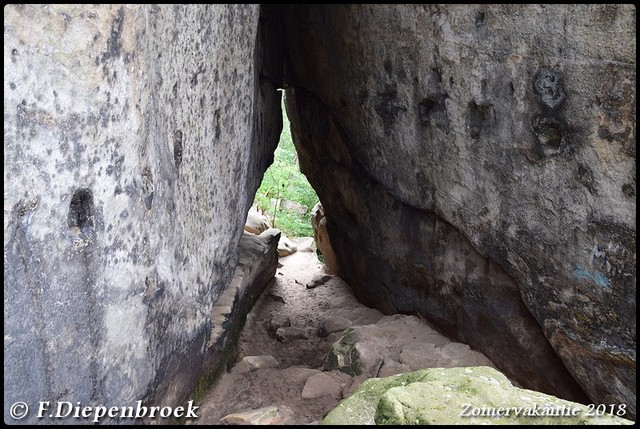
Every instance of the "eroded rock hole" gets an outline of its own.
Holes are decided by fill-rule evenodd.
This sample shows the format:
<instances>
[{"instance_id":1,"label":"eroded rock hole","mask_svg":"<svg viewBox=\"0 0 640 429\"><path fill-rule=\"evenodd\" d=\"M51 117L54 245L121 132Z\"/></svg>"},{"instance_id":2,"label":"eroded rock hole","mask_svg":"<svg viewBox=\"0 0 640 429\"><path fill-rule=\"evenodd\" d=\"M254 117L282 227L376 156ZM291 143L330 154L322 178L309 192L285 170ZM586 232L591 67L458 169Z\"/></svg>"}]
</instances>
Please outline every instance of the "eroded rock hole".
<instances>
[{"instance_id":1,"label":"eroded rock hole","mask_svg":"<svg viewBox=\"0 0 640 429\"><path fill-rule=\"evenodd\" d=\"M173 135L174 162L178 169L182 161L183 151L183 134L181 130L176 130Z\"/></svg>"},{"instance_id":2,"label":"eroded rock hole","mask_svg":"<svg viewBox=\"0 0 640 429\"><path fill-rule=\"evenodd\" d=\"M70 204L68 216L68 224L70 232L77 235L82 232L86 232L94 227L94 210L93 197L91 191L88 189L79 189L74 194Z\"/></svg>"},{"instance_id":3,"label":"eroded rock hole","mask_svg":"<svg viewBox=\"0 0 640 429\"><path fill-rule=\"evenodd\" d=\"M470 134L472 138L476 139L480 136L481 132L485 126L486 122L489 121L492 116L492 105L486 105L478 104L474 101L471 101L468 105L468 123Z\"/></svg>"},{"instance_id":4,"label":"eroded rock hole","mask_svg":"<svg viewBox=\"0 0 640 429\"><path fill-rule=\"evenodd\" d=\"M539 143L543 145L557 149L560 147L563 137L562 125L556 120L552 118L537 116L532 120L532 126Z\"/></svg>"},{"instance_id":5,"label":"eroded rock hole","mask_svg":"<svg viewBox=\"0 0 640 429\"><path fill-rule=\"evenodd\" d=\"M559 108L563 102L566 96L563 86L562 78L560 74L553 70L542 68L535 74L533 81L533 88L543 106L550 109L554 110Z\"/></svg>"}]
</instances>

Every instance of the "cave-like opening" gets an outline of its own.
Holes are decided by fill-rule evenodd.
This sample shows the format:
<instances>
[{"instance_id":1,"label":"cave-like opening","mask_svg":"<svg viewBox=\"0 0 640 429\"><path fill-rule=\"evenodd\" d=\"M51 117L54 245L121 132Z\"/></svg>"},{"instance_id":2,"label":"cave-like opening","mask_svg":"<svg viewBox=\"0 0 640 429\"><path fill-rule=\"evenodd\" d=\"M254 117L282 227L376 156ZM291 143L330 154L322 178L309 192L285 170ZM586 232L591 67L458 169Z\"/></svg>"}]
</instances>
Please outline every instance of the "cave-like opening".
<instances>
[{"instance_id":1,"label":"cave-like opening","mask_svg":"<svg viewBox=\"0 0 640 429\"><path fill-rule=\"evenodd\" d=\"M318 196L306 177L300 170L300 166L297 151L294 144L284 101L285 93L280 89L283 97L282 106L283 126L278 145L275 150L273 162L264 173L261 185L256 192L252 208L264 216L269 221L270 225L281 230L284 234L290 237L309 237L314 235L311 223L311 215L314 208L319 201Z\"/></svg>"}]
</instances>

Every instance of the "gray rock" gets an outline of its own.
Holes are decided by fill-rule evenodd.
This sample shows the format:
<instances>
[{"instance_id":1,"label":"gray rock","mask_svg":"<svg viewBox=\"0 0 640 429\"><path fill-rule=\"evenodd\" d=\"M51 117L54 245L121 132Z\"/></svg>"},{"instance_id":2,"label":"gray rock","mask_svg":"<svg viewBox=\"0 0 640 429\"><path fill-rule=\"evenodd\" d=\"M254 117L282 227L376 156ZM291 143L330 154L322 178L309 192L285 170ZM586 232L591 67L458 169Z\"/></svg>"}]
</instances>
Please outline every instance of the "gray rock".
<instances>
[{"instance_id":1,"label":"gray rock","mask_svg":"<svg viewBox=\"0 0 640 429\"><path fill-rule=\"evenodd\" d=\"M352 324L351 320L338 316L325 318L322 322L319 331L319 336L325 337L334 332L342 331L350 327Z\"/></svg>"},{"instance_id":2,"label":"gray rock","mask_svg":"<svg viewBox=\"0 0 640 429\"><path fill-rule=\"evenodd\" d=\"M274 314L270 319L268 330L275 333L279 328L287 327L291 326L290 322L290 318L288 315L280 314Z\"/></svg>"},{"instance_id":3,"label":"gray rock","mask_svg":"<svg viewBox=\"0 0 640 429\"><path fill-rule=\"evenodd\" d=\"M349 377L344 378L346 374L340 373L342 377L334 375L333 376L325 372L321 372L308 378L302 391L301 396L303 399L318 398L324 396L332 397L335 399L341 399L342 395L342 391Z\"/></svg>"},{"instance_id":4,"label":"gray rock","mask_svg":"<svg viewBox=\"0 0 640 429\"><path fill-rule=\"evenodd\" d=\"M288 343L298 339L304 339L308 338L307 332L300 328L296 327L281 327L276 330L276 336L277 340L283 343Z\"/></svg>"},{"instance_id":5,"label":"gray rock","mask_svg":"<svg viewBox=\"0 0 640 429\"><path fill-rule=\"evenodd\" d=\"M411 367L407 365L388 358L384 358L383 363L380 368L377 375L379 377L386 377L411 371Z\"/></svg>"},{"instance_id":6,"label":"gray rock","mask_svg":"<svg viewBox=\"0 0 640 429\"><path fill-rule=\"evenodd\" d=\"M285 303L285 299L282 295L282 292L278 291L271 291L268 296L275 301L282 303Z\"/></svg>"},{"instance_id":7,"label":"gray rock","mask_svg":"<svg viewBox=\"0 0 640 429\"><path fill-rule=\"evenodd\" d=\"M281 126L280 97L273 84L280 78L260 60L275 56L266 52L259 5L52 4L48 5L7 5L4 9L5 66L4 71L4 150L5 184L4 274L5 284L4 353L4 402L24 401L30 405L53 396L61 400L115 406L129 405L133 397L168 406L183 405L201 374L201 362L214 361L221 345L203 346L211 333L211 307L231 284L244 217L279 138ZM31 412L22 423L48 423ZM5 406L4 421L12 421ZM268 74L271 80L256 78Z\"/></svg>"},{"instance_id":8,"label":"gray rock","mask_svg":"<svg viewBox=\"0 0 640 429\"><path fill-rule=\"evenodd\" d=\"M278 247L279 256L282 257L289 256L297 251L297 244L295 243L287 237L283 235L280 240Z\"/></svg>"},{"instance_id":9,"label":"gray rock","mask_svg":"<svg viewBox=\"0 0 640 429\"><path fill-rule=\"evenodd\" d=\"M289 238L296 244L298 252L315 252L317 248L315 243L313 237L299 237L295 238Z\"/></svg>"},{"instance_id":10,"label":"gray rock","mask_svg":"<svg viewBox=\"0 0 640 429\"><path fill-rule=\"evenodd\" d=\"M289 41L288 69L292 80L286 102L302 170L322 198L330 241L342 268L340 272L361 301L386 313L419 313L434 321L439 329L485 354L523 386L575 400L596 403L626 403L635 415L636 392L636 198L636 11L633 5L477 5L386 5L373 8L363 5L291 5L285 11Z\"/></svg>"},{"instance_id":11,"label":"gray rock","mask_svg":"<svg viewBox=\"0 0 640 429\"><path fill-rule=\"evenodd\" d=\"M284 419L284 414L280 406L266 406L258 409L243 411L227 415L220 419L220 424L233 425L276 425L281 423Z\"/></svg>"},{"instance_id":12,"label":"gray rock","mask_svg":"<svg viewBox=\"0 0 640 429\"><path fill-rule=\"evenodd\" d=\"M314 275L310 281L306 284L306 289L311 289L319 286L326 283L326 282L330 280L333 276L328 274L319 273L319 274Z\"/></svg>"},{"instance_id":13,"label":"gray rock","mask_svg":"<svg viewBox=\"0 0 640 429\"><path fill-rule=\"evenodd\" d=\"M414 316L394 315L382 317L375 325L353 326L347 329L341 338L332 345L324 364L324 370L338 370L353 376L364 375L368 378L379 376L386 362L385 373L393 372L401 366L410 370L414 370L430 367L447 367L484 365L493 366L492 362L479 352L470 349L466 344L454 343L431 327Z\"/></svg>"},{"instance_id":14,"label":"gray rock","mask_svg":"<svg viewBox=\"0 0 640 429\"><path fill-rule=\"evenodd\" d=\"M253 371L257 369L266 368L279 368L279 363L273 356L267 355L262 355L260 356L245 356L235 365L234 370L239 373L244 373Z\"/></svg>"},{"instance_id":15,"label":"gray rock","mask_svg":"<svg viewBox=\"0 0 640 429\"><path fill-rule=\"evenodd\" d=\"M276 228L268 228L259 235L262 235L280 233L280 238L278 246L278 251L279 257L283 257L291 255L297 251L297 244L280 232L280 230Z\"/></svg>"},{"instance_id":16,"label":"gray rock","mask_svg":"<svg viewBox=\"0 0 640 429\"><path fill-rule=\"evenodd\" d=\"M53 392L67 392L60 398L118 406L153 391L149 401L178 406L202 373L201 362L220 362L228 331L245 315L260 287L250 288L251 279L268 277L270 269L251 274L252 256L238 252L244 217L276 145L282 125L279 92L287 69L287 106L302 169L323 199L327 233L344 277L361 301L388 313L424 314L443 331L495 360L506 373L525 386L591 403L625 403L635 416L636 350L635 8L631 5L350 5L285 5L277 20L259 18L273 7L266 5L10 5L5 8L5 180L5 297L5 403L35 403ZM255 256L269 248L250 242ZM36 423L33 413L22 422Z\"/></svg>"}]
</instances>

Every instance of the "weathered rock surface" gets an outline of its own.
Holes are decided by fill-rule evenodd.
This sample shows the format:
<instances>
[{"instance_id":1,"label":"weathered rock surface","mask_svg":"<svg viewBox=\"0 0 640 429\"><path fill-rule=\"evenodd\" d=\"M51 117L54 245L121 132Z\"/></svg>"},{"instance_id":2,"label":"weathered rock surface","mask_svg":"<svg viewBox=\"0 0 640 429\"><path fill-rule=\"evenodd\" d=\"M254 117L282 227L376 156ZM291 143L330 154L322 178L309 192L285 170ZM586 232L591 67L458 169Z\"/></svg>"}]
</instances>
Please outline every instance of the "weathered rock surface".
<instances>
[{"instance_id":1,"label":"weathered rock surface","mask_svg":"<svg viewBox=\"0 0 640 429\"><path fill-rule=\"evenodd\" d=\"M287 237L283 235L280 240L278 247L278 252L280 257L289 256L297 251L297 244Z\"/></svg>"},{"instance_id":2,"label":"weathered rock surface","mask_svg":"<svg viewBox=\"0 0 640 429\"><path fill-rule=\"evenodd\" d=\"M5 421L10 421L8 405L23 400L33 409L39 401L68 401L84 405L127 406L142 398L149 404L178 405L193 391L200 374L200 394L229 358L241 321L276 266L267 264L255 272L248 268L255 259L272 260L274 233L248 239L242 233L245 214L276 146L281 125L279 86L286 68L287 104L302 166L324 203L327 237L340 261L339 274L353 286L359 299L386 312L418 313L435 323L442 332L483 352L519 383L567 398L586 399L597 404L627 404L635 416L636 309L635 290L635 8L631 5L305 5L277 7L252 5L10 5L5 8L4 151ZM377 311L345 308L351 297L329 297L325 305L353 321L380 318ZM419 361L421 351L408 346L396 360L383 361L378 371L393 371ZM331 290L334 280L304 293L321 295ZM456 346L441 353L453 358L465 348ZM242 241L253 251L238 252ZM22 422L36 423L34 413Z\"/></svg>"},{"instance_id":3,"label":"weathered rock surface","mask_svg":"<svg viewBox=\"0 0 640 429\"><path fill-rule=\"evenodd\" d=\"M275 149L281 127L280 96L267 77L277 82L277 70L263 61L265 30L258 5L49 5L7 5L4 9L4 289L4 420L10 422L8 406L22 400L33 410L39 401L67 401L83 405L128 406L143 398L145 403L165 406L181 404L191 392L202 369L204 346L217 323L211 320L211 307L231 283L245 214ZM41 423L32 412L22 423Z\"/></svg>"},{"instance_id":4,"label":"weathered rock surface","mask_svg":"<svg viewBox=\"0 0 640 429\"><path fill-rule=\"evenodd\" d=\"M245 356L234 366L234 370L241 373L246 372L250 372L258 369L265 368L278 368L279 364L277 360L272 356L268 355L262 355L258 356Z\"/></svg>"},{"instance_id":5,"label":"weathered rock surface","mask_svg":"<svg viewBox=\"0 0 640 429\"><path fill-rule=\"evenodd\" d=\"M347 383L351 381L349 376L339 371L334 371L330 372L320 372L309 377L305 383L301 396L304 399L317 398L323 396L329 396L339 400L342 399L342 392Z\"/></svg>"},{"instance_id":6,"label":"weathered rock surface","mask_svg":"<svg viewBox=\"0 0 640 429\"><path fill-rule=\"evenodd\" d=\"M274 314L269 322L269 331L275 333L278 329L284 327L288 327L292 324L290 322L290 318L288 315L280 314Z\"/></svg>"},{"instance_id":7,"label":"weathered rock surface","mask_svg":"<svg viewBox=\"0 0 640 429\"><path fill-rule=\"evenodd\" d=\"M265 235L273 234L276 231L281 234L280 236L280 240L278 244L278 251L279 257L285 257L291 255L297 251L297 243L290 239L280 232L280 230L276 228L269 228L260 233L260 235L266 234Z\"/></svg>"},{"instance_id":8,"label":"weathered rock surface","mask_svg":"<svg viewBox=\"0 0 640 429\"><path fill-rule=\"evenodd\" d=\"M243 411L227 415L220 419L220 423L228 425L276 425L281 423L284 417L282 407L276 406L268 406L257 409Z\"/></svg>"},{"instance_id":9,"label":"weathered rock surface","mask_svg":"<svg viewBox=\"0 0 640 429\"><path fill-rule=\"evenodd\" d=\"M310 281L306 284L306 289L311 289L319 286L326 283L328 281L333 277L332 275L321 273L317 273L319 274L314 275Z\"/></svg>"},{"instance_id":10,"label":"weathered rock surface","mask_svg":"<svg viewBox=\"0 0 640 429\"><path fill-rule=\"evenodd\" d=\"M365 379L379 376L384 364L388 373L394 369L415 370L426 368L466 366L493 366L492 362L479 352L470 349L468 345L454 342L414 316L394 315L384 317L374 324L350 327L332 346L324 363L324 370L339 370L353 376L363 375Z\"/></svg>"},{"instance_id":11,"label":"weathered rock surface","mask_svg":"<svg viewBox=\"0 0 640 429\"><path fill-rule=\"evenodd\" d=\"M311 220L314 233L314 239L318 249L322 253L325 270L328 274L337 274L338 270L338 265L337 258L331 244L327 228L327 220L322 205L319 201L312 210L311 215Z\"/></svg>"},{"instance_id":12,"label":"weathered rock surface","mask_svg":"<svg viewBox=\"0 0 640 429\"><path fill-rule=\"evenodd\" d=\"M351 320L344 317L338 316L334 316L332 317L328 317L323 320L318 330L318 336L325 337L332 333L337 332L343 331L348 328L353 324Z\"/></svg>"},{"instance_id":13,"label":"weathered rock surface","mask_svg":"<svg viewBox=\"0 0 640 429\"><path fill-rule=\"evenodd\" d=\"M323 419L322 424L375 424L484 425L488 424L549 425L633 424L633 422L616 416L598 414L594 409L581 404L564 400L538 392L514 387L503 374L491 367L469 367L465 368L437 368L421 370L380 379L370 379L363 383L352 396L344 400ZM624 414L622 410L615 406L615 412Z\"/></svg>"},{"instance_id":14,"label":"weathered rock surface","mask_svg":"<svg viewBox=\"0 0 640 429\"><path fill-rule=\"evenodd\" d=\"M272 227L267 217L263 215L254 209L252 207L247 214L247 216L244 227L244 230L250 233L258 235Z\"/></svg>"},{"instance_id":15,"label":"weathered rock surface","mask_svg":"<svg viewBox=\"0 0 640 429\"><path fill-rule=\"evenodd\" d=\"M289 343L296 340L301 339L308 338L306 331L298 327L291 326L287 327L281 327L276 330L276 339L280 342L285 343Z\"/></svg>"},{"instance_id":16,"label":"weathered rock surface","mask_svg":"<svg viewBox=\"0 0 640 429\"><path fill-rule=\"evenodd\" d=\"M299 5L286 8L288 90L286 102L301 166L323 203L330 240L341 266L340 273L362 301L387 313L418 312L436 324L444 333L485 353L506 373L524 386L570 399L585 400L582 389L593 403L628 404L633 416L636 402L635 193L636 36L635 9L632 5Z\"/></svg>"}]
</instances>

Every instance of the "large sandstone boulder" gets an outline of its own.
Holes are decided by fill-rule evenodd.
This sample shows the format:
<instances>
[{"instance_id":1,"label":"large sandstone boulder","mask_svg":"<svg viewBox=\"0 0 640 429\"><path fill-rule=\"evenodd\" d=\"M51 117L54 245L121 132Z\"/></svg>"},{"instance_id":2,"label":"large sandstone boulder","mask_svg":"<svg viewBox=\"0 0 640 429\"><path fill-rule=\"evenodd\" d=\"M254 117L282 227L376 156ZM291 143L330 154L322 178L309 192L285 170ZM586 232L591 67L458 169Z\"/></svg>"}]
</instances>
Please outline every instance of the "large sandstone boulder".
<instances>
[{"instance_id":1,"label":"large sandstone boulder","mask_svg":"<svg viewBox=\"0 0 640 429\"><path fill-rule=\"evenodd\" d=\"M538 392L514 387L504 375L493 368L480 366L463 368L432 368L379 379L368 379L348 398L344 400L323 419L322 424L334 425L353 424L431 425L534 425L631 425L631 421L618 416L625 416L625 407L607 407L607 413L613 410L613 415L605 414L602 409L564 400Z\"/></svg>"},{"instance_id":2,"label":"large sandstone boulder","mask_svg":"<svg viewBox=\"0 0 640 429\"><path fill-rule=\"evenodd\" d=\"M84 406L130 406L140 400L161 406L184 405L201 374L204 355L221 347L203 348L218 323L211 320L211 308L233 279L245 214L272 156L282 125L276 68L263 59L275 56L264 51L269 19L260 19L259 5L121 5L17 4L4 6L4 292L4 422L10 422L9 405L22 400L33 410L21 423L46 423L50 419L36 419L38 401L67 401Z\"/></svg>"},{"instance_id":3,"label":"large sandstone boulder","mask_svg":"<svg viewBox=\"0 0 640 429\"><path fill-rule=\"evenodd\" d=\"M340 263L339 275L353 286L359 299L386 312L422 313L446 334L481 351L522 385L566 398L585 400L584 390L592 403L627 404L635 414L636 392L636 200L635 153L636 117L636 13L633 5L294 5L286 8L289 88L286 102L301 166L323 203L331 243Z\"/></svg>"}]
</instances>

